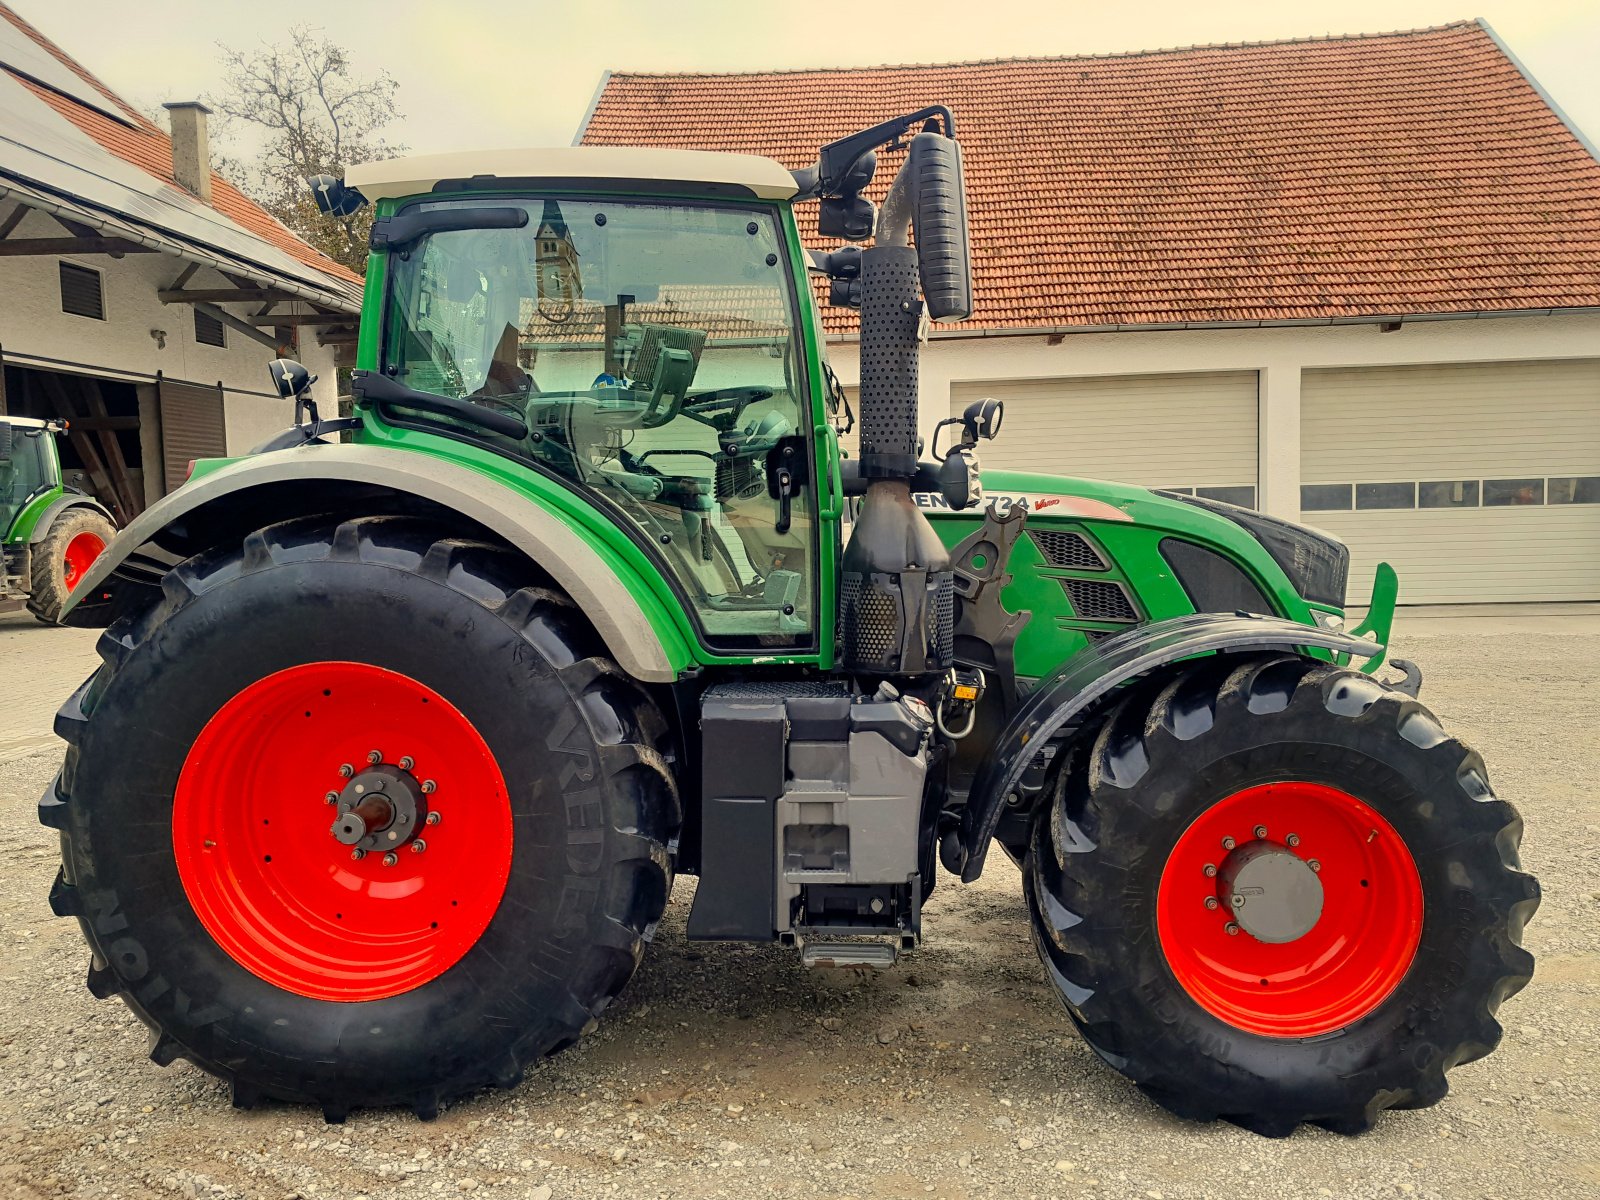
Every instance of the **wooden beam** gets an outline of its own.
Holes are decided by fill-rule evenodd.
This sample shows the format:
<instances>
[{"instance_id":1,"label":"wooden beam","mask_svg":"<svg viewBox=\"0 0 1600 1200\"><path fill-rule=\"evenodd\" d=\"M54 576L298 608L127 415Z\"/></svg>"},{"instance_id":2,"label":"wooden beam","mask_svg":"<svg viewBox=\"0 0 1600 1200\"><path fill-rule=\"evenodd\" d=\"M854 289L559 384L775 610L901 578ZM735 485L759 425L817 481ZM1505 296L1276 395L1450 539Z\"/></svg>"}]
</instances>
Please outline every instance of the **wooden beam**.
<instances>
[{"instance_id":1,"label":"wooden beam","mask_svg":"<svg viewBox=\"0 0 1600 1200\"><path fill-rule=\"evenodd\" d=\"M328 326L347 324L355 325L359 323L359 314L339 313L313 313L309 314L288 314L270 315L256 314L249 319L255 324L266 327L319 325Z\"/></svg>"},{"instance_id":2,"label":"wooden beam","mask_svg":"<svg viewBox=\"0 0 1600 1200\"><path fill-rule=\"evenodd\" d=\"M136 516L144 509L142 489L136 489L133 485L116 431L109 426L110 416L99 381L89 377L78 376L73 379L88 414L86 429L94 433L100 444L113 484L116 488L130 517Z\"/></svg>"},{"instance_id":3,"label":"wooden beam","mask_svg":"<svg viewBox=\"0 0 1600 1200\"><path fill-rule=\"evenodd\" d=\"M200 263L190 262L184 268L177 277L169 286L167 290L174 291L182 290L189 281L200 269Z\"/></svg>"},{"instance_id":4,"label":"wooden beam","mask_svg":"<svg viewBox=\"0 0 1600 1200\"><path fill-rule=\"evenodd\" d=\"M85 254L107 254L115 256L158 252L153 248L119 238L93 237L73 237L69 238L37 238L10 240L0 240L0 257Z\"/></svg>"},{"instance_id":5,"label":"wooden beam","mask_svg":"<svg viewBox=\"0 0 1600 1200\"><path fill-rule=\"evenodd\" d=\"M319 331L317 341L320 346L356 345L358 341L358 334L353 331Z\"/></svg>"},{"instance_id":6,"label":"wooden beam","mask_svg":"<svg viewBox=\"0 0 1600 1200\"><path fill-rule=\"evenodd\" d=\"M210 303L195 301L193 306L199 311L205 313L246 337L268 347L276 354L278 349L278 342L274 337L261 331L253 325Z\"/></svg>"},{"instance_id":7,"label":"wooden beam","mask_svg":"<svg viewBox=\"0 0 1600 1200\"><path fill-rule=\"evenodd\" d=\"M162 303L214 303L276 301L285 301L297 299L294 295L276 289L264 288L220 289L175 289L159 289L158 297Z\"/></svg>"},{"instance_id":8,"label":"wooden beam","mask_svg":"<svg viewBox=\"0 0 1600 1200\"><path fill-rule=\"evenodd\" d=\"M106 468L88 435L88 431L78 428L73 421L77 410L57 375L47 371L31 372L32 377L38 379L59 415L67 419L67 437L82 463L98 496L109 508L119 524L125 524L130 519Z\"/></svg>"},{"instance_id":9,"label":"wooden beam","mask_svg":"<svg viewBox=\"0 0 1600 1200\"><path fill-rule=\"evenodd\" d=\"M31 210L25 205L18 203L0 227L0 240L7 239Z\"/></svg>"}]
</instances>

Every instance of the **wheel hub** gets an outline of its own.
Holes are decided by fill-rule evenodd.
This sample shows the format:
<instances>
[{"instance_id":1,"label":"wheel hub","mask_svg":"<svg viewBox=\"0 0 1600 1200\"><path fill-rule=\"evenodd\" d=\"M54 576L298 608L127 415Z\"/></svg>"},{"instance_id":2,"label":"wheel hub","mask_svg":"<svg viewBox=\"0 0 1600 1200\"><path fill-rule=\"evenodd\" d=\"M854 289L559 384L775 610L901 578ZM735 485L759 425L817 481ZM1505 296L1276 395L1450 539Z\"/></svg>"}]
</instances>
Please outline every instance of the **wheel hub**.
<instances>
[{"instance_id":1,"label":"wheel hub","mask_svg":"<svg viewBox=\"0 0 1600 1200\"><path fill-rule=\"evenodd\" d=\"M1324 895L1318 875L1305 860L1285 847L1261 838L1238 847L1230 853L1218 872L1218 896L1226 913L1246 933L1265 943L1280 944L1294 941L1310 933L1322 915Z\"/></svg>"},{"instance_id":2,"label":"wheel hub","mask_svg":"<svg viewBox=\"0 0 1600 1200\"><path fill-rule=\"evenodd\" d=\"M349 779L334 801L338 813L329 831L339 843L364 852L392 852L404 848L419 837L428 818L424 786L411 772L397 765L381 762L363 770Z\"/></svg>"}]
</instances>

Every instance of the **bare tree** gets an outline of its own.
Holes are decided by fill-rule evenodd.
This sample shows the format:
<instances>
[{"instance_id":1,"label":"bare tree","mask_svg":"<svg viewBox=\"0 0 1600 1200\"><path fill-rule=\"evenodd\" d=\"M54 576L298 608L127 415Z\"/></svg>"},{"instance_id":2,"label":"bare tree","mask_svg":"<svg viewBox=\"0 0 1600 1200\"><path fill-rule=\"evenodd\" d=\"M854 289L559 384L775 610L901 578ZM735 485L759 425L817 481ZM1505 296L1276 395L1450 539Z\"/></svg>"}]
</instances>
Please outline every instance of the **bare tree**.
<instances>
[{"instance_id":1,"label":"bare tree","mask_svg":"<svg viewBox=\"0 0 1600 1200\"><path fill-rule=\"evenodd\" d=\"M397 156L405 148L385 141L378 131L399 117L395 96L398 85L386 72L365 80L353 74L347 52L310 26L291 27L286 42L244 51L221 45L225 75L222 94L211 98L211 104L228 120L265 130L266 140L257 159L241 163L243 187L285 225L319 250L359 271L364 267L370 208L344 220L325 217L317 211L304 181L314 174L341 175L349 164Z\"/></svg>"}]
</instances>

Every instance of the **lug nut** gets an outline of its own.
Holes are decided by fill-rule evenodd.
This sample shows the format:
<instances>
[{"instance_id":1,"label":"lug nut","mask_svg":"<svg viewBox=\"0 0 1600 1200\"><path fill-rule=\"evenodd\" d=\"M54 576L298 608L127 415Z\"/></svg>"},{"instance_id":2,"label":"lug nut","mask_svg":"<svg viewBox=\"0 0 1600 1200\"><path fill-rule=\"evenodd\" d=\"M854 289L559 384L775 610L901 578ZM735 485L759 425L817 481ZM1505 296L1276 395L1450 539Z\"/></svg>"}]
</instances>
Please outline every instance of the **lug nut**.
<instances>
[{"instance_id":1,"label":"lug nut","mask_svg":"<svg viewBox=\"0 0 1600 1200\"><path fill-rule=\"evenodd\" d=\"M1309 868L1315 872L1320 872L1321 867L1320 860L1313 859L1308 862Z\"/></svg>"},{"instance_id":2,"label":"lug nut","mask_svg":"<svg viewBox=\"0 0 1600 1200\"><path fill-rule=\"evenodd\" d=\"M366 757L369 764L376 765L382 761L382 753L375 749L368 752Z\"/></svg>"},{"instance_id":3,"label":"lug nut","mask_svg":"<svg viewBox=\"0 0 1600 1200\"><path fill-rule=\"evenodd\" d=\"M1292 848L1298 846L1300 843L1300 838L1298 834L1291 833L1287 836L1286 841L1287 845Z\"/></svg>"},{"instance_id":4,"label":"lug nut","mask_svg":"<svg viewBox=\"0 0 1600 1200\"><path fill-rule=\"evenodd\" d=\"M422 839L417 839L410 843L410 849L412 853L422 853L426 851L427 847L426 842Z\"/></svg>"},{"instance_id":5,"label":"lug nut","mask_svg":"<svg viewBox=\"0 0 1600 1200\"><path fill-rule=\"evenodd\" d=\"M339 793L331 790L325 793L325 802L331 804L336 803L339 797Z\"/></svg>"},{"instance_id":6,"label":"lug nut","mask_svg":"<svg viewBox=\"0 0 1600 1200\"><path fill-rule=\"evenodd\" d=\"M1237 924L1230 921L1225 927L1226 934L1230 936L1234 936L1238 934L1239 930L1239 926Z\"/></svg>"},{"instance_id":7,"label":"lug nut","mask_svg":"<svg viewBox=\"0 0 1600 1200\"><path fill-rule=\"evenodd\" d=\"M1222 847L1226 850L1231 850L1235 848L1236 842L1234 838L1230 836L1222 838Z\"/></svg>"},{"instance_id":8,"label":"lug nut","mask_svg":"<svg viewBox=\"0 0 1600 1200\"><path fill-rule=\"evenodd\" d=\"M385 854L383 858L383 865L387 867L395 866L398 862L398 855L391 851Z\"/></svg>"},{"instance_id":9,"label":"lug nut","mask_svg":"<svg viewBox=\"0 0 1600 1200\"><path fill-rule=\"evenodd\" d=\"M431 826L440 824L443 815L437 811L431 811L426 818L426 824Z\"/></svg>"},{"instance_id":10,"label":"lug nut","mask_svg":"<svg viewBox=\"0 0 1600 1200\"><path fill-rule=\"evenodd\" d=\"M346 763L339 766L339 773L342 777L347 779L352 777L354 773L354 769L350 764Z\"/></svg>"},{"instance_id":11,"label":"lug nut","mask_svg":"<svg viewBox=\"0 0 1600 1200\"><path fill-rule=\"evenodd\" d=\"M1257 825L1253 831L1254 837L1259 840L1267 838L1267 828L1263 825Z\"/></svg>"},{"instance_id":12,"label":"lug nut","mask_svg":"<svg viewBox=\"0 0 1600 1200\"><path fill-rule=\"evenodd\" d=\"M1205 876L1210 877L1215 877L1217 873L1217 869L1215 865L1208 862L1203 869Z\"/></svg>"},{"instance_id":13,"label":"lug nut","mask_svg":"<svg viewBox=\"0 0 1600 1200\"><path fill-rule=\"evenodd\" d=\"M420 789L423 794L431 794L436 788L436 783L432 779L428 779L421 782Z\"/></svg>"},{"instance_id":14,"label":"lug nut","mask_svg":"<svg viewBox=\"0 0 1600 1200\"><path fill-rule=\"evenodd\" d=\"M352 851L351 856L352 860L359 861L366 857L367 851L361 848L357 848Z\"/></svg>"},{"instance_id":15,"label":"lug nut","mask_svg":"<svg viewBox=\"0 0 1600 1200\"><path fill-rule=\"evenodd\" d=\"M408 755L400 757L398 764L399 768L406 771L410 771L415 765L414 759Z\"/></svg>"},{"instance_id":16,"label":"lug nut","mask_svg":"<svg viewBox=\"0 0 1600 1200\"><path fill-rule=\"evenodd\" d=\"M1214 896L1209 896L1204 899L1205 907L1209 910L1216 910L1219 906L1219 900Z\"/></svg>"}]
</instances>

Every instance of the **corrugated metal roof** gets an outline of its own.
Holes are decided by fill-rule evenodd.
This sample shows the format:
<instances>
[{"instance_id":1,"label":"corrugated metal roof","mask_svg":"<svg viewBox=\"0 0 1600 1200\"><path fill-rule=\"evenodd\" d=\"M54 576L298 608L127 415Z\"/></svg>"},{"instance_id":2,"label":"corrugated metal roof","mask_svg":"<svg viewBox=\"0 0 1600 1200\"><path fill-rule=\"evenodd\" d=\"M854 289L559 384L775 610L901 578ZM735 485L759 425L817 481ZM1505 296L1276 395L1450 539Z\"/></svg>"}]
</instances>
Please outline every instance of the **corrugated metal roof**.
<instances>
[{"instance_id":1,"label":"corrugated metal roof","mask_svg":"<svg viewBox=\"0 0 1600 1200\"><path fill-rule=\"evenodd\" d=\"M0 188L31 204L183 258L251 278L335 310L360 311L360 278L300 241L224 180L211 207L171 182L171 140L130 109L4 5L0 4L0 97Z\"/></svg>"}]
</instances>

